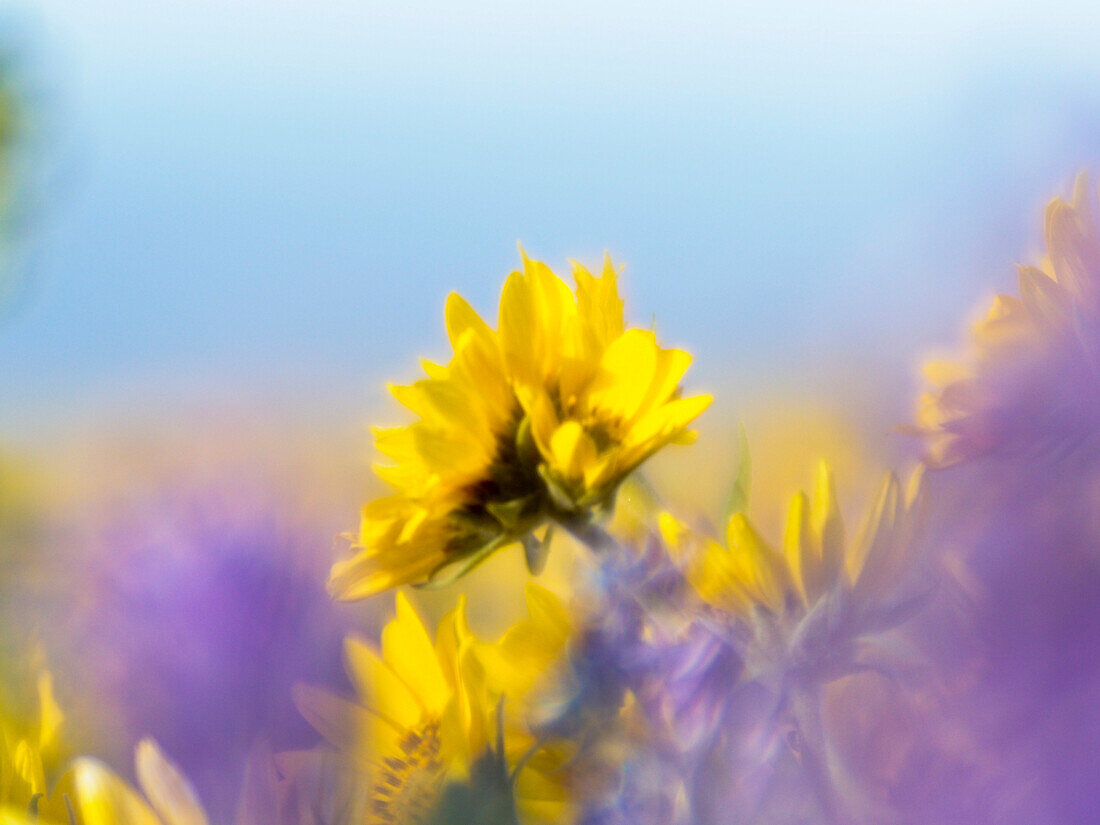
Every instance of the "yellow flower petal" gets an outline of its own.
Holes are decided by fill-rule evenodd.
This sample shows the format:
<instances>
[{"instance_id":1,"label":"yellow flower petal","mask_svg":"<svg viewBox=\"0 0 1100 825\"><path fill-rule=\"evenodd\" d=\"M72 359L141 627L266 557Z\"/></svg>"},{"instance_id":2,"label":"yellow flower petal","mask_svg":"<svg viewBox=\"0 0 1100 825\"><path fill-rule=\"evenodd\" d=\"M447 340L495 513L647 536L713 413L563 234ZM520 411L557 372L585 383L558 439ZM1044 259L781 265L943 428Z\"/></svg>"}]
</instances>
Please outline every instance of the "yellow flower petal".
<instances>
[{"instance_id":1,"label":"yellow flower petal","mask_svg":"<svg viewBox=\"0 0 1100 825\"><path fill-rule=\"evenodd\" d=\"M345 641L344 650L348 673L360 696L364 698L369 706L377 710L399 727L408 728L416 726L424 711L423 706L411 689L367 642L350 636Z\"/></svg>"},{"instance_id":2,"label":"yellow flower petal","mask_svg":"<svg viewBox=\"0 0 1100 825\"><path fill-rule=\"evenodd\" d=\"M811 526L820 548L820 557L824 582L829 585L838 580L844 564L844 531L843 522L836 496L835 485L831 471L826 462L819 462L811 511Z\"/></svg>"},{"instance_id":3,"label":"yellow flower petal","mask_svg":"<svg viewBox=\"0 0 1100 825\"><path fill-rule=\"evenodd\" d=\"M77 794L76 804L82 825L163 825L149 805L132 789L101 763L93 759L81 758L74 765L74 775Z\"/></svg>"},{"instance_id":4,"label":"yellow flower petal","mask_svg":"<svg viewBox=\"0 0 1100 825\"><path fill-rule=\"evenodd\" d=\"M804 493L798 492L792 499L788 512L783 538L784 555L795 583L805 604L810 604L819 597L824 590L824 584L821 562L816 544L811 534L809 519L809 502Z\"/></svg>"},{"instance_id":5,"label":"yellow flower petal","mask_svg":"<svg viewBox=\"0 0 1100 825\"><path fill-rule=\"evenodd\" d=\"M450 691L436 656L434 647L419 617L403 593L398 592L395 599L397 617L384 628L382 635L382 645L383 657L397 676L408 686L427 712L434 714L440 713L447 702Z\"/></svg>"},{"instance_id":6,"label":"yellow flower petal","mask_svg":"<svg viewBox=\"0 0 1100 825\"><path fill-rule=\"evenodd\" d=\"M566 479L571 480L583 479L586 469L597 459L597 450L595 444L577 421L568 421L559 427L552 436L550 444L553 468Z\"/></svg>"},{"instance_id":7,"label":"yellow flower petal","mask_svg":"<svg viewBox=\"0 0 1100 825\"><path fill-rule=\"evenodd\" d=\"M738 513L731 517L727 529L727 541L732 558L740 564L746 584L757 592L761 602L776 614L783 609L786 594L791 590L792 584L789 573L782 557L768 545L743 514Z\"/></svg>"},{"instance_id":8,"label":"yellow flower petal","mask_svg":"<svg viewBox=\"0 0 1100 825\"><path fill-rule=\"evenodd\" d=\"M153 740L146 737L135 748L135 771L144 794L165 825L207 825L207 817L193 789L175 765L165 758Z\"/></svg>"}]
</instances>

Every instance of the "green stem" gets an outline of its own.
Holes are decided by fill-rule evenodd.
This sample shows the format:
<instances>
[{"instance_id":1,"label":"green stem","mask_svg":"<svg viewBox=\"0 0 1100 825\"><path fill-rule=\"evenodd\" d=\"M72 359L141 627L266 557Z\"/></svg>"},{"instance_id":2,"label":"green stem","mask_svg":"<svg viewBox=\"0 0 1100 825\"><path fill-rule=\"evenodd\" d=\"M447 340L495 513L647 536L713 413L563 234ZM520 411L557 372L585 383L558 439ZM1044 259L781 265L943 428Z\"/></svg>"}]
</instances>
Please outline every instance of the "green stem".
<instances>
[{"instance_id":1,"label":"green stem","mask_svg":"<svg viewBox=\"0 0 1100 825\"><path fill-rule=\"evenodd\" d=\"M596 556L603 555L620 544L606 529L599 525L589 521L578 519L561 520L562 525L571 536L586 547Z\"/></svg>"}]
</instances>

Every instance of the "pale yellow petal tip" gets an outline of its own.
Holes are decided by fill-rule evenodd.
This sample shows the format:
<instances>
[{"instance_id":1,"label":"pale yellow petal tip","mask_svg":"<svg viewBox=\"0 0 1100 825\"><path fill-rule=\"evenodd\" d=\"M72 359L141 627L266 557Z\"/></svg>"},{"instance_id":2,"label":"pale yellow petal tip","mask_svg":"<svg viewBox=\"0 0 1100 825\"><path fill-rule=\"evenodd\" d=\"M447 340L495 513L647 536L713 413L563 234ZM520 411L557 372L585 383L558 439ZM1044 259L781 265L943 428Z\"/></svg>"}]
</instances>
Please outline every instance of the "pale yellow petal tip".
<instances>
[{"instance_id":1,"label":"pale yellow petal tip","mask_svg":"<svg viewBox=\"0 0 1100 825\"><path fill-rule=\"evenodd\" d=\"M138 779L146 795L149 795L151 785L161 780L164 774L171 772L163 753L152 737L146 736L134 746L134 772L138 775Z\"/></svg>"},{"instance_id":2,"label":"pale yellow petal tip","mask_svg":"<svg viewBox=\"0 0 1100 825\"><path fill-rule=\"evenodd\" d=\"M331 568L326 585L327 591L331 597L339 601L360 601L376 595L399 583L393 576L385 574L380 571L364 574L359 568L361 562L356 558L335 563Z\"/></svg>"},{"instance_id":3,"label":"pale yellow petal tip","mask_svg":"<svg viewBox=\"0 0 1100 825\"><path fill-rule=\"evenodd\" d=\"M1090 173L1089 170L1083 170L1077 174L1074 182L1072 200L1074 208L1079 209L1087 206Z\"/></svg>"},{"instance_id":4,"label":"pale yellow petal tip","mask_svg":"<svg viewBox=\"0 0 1100 825\"><path fill-rule=\"evenodd\" d=\"M456 603L453 612L456 619L456 627L459 631L461 636L468 629L467 608L468 600L465 593L459 593L456 598Z\"/></svg>"},{"instance_id":5,"label":"pale yellow petal tip","mask_svg":"<svg viewBox=\"0 0 1100 825\"><path fill-rule=\"evenodd\" d=\"M352 632L344 637L342 646L344 653L346 659L353 659L365 650L377 654L376 645L370 640L356 632Z\"/></svg>"},{"instance_id":6,"label":"pale yellow petal tip","mask_svg":"<svg viewBox=\"0 0 1100 825\"><path fill-rule=\"evenodd\" d=\"M815 503L825 506L832 503L836 497L834 472L828 462L824 459L819 459L816 469L814 495Z\"/></svg>"},{"instance_id":7,"label":"pale yellow petal tip","mask_svg":"<svg viewBox=\"0 0 1100 825\"><path fill-rule=\"evenodd\" d=\"M552 600L557 601L556 595L546 587L534 581L528 580L524 585L525 601L529 606L533 602ZM464 599L464 593L459 598Z\"/></svg>"},{"instance_id":8,"label":"pale yellow petal tip","mask_svg":"<svg viewBox=\"0 0 1100 825\"><path fill-rule=\"evenodd\" d=\"M748 518L744 513L739 512L733 514L730 518L727 524L727 542L732 550L737 543L738 544L753 532L751 524Z\"/></svg>"},{"instance_id":9,"label":"pale yellow petal tip","mask_svg":"<svg viewBox=\"0 0 1100 825\"><path fill-rule=\"evenodd\" d=\"M409 599L403 591L399 590L395 594L395 611L396 621L404 623L408 622L423 626L419 616Z\"/></svg>"},{"instance_id":10,"label":"pale yellow petal tip","mask_svg":"<svg viewBox=\"0 0 1100 825\"><path fill-rule=\"evenodd\" d=\"M155 741L152 737L146 736L141 739L135 747L134 752L135 763L147 764L151 760L160 758L160 750Z\"/></svg>"},{"instance_id":11,"label":"pale yellow petal tip","mask_svg":"<svg viewBox=\"0 0 1100 825\"><path fill-rule=\"evenodd\" d=\"M809 503L808 498L804 492L800 490L794 493L791 498L787 513L787 518L788 524L801 521L807 512Z\"/></svg>"},{"instance_id":12,"label":"pale yellow petal tip","mask_svg":"<svg viewBox=\"0 0 1100 825\"><path fill-rule=\"evenodd\" d=\"M89 757L79 757L73 763L72 770L79 800L83 803L93 800L100 795L107 784L108 772L106 766L96 759Z\"/></svg>"},{"instance_id":13,"label":"pale yellow petal tip","mask_svg":"<svg viewBox=\"0 0 1100 825\"><path fill-rule=\"evenodd\" d=\"M39 748L45 748L54 742L58 730L65 720L65 716L55 698L52 673L43 670L38 676L37 687L39 706Z\"/></svg>"},{"instance_id":14,"label":"pale yellow petal tip","mask_svg":"<svg viewBox=\"0 0 1100 825\"><path fill-rule=\"evenodd\" d=\"M685 429L671 439L671 443L677 446L689 446L695 443L698 439L699 434L697 430L689 429Z\"/></svg>"},{"instance_id":15,"label":"pale yellow petal tip","mask_svg":"<svg viewBox=\"0 0 1100 825\"><path fill-rule=\"evenodd\" d=\"M547 622L555 627L569 629L572 624L569 613L561 598L551 590L530 580L525 587L525 602L529 617L533 620L541 620L541 626L545 628Z\"/></svg>"},{"instance_id":16,"label":"pale yellow petal tip","mask_svg":"<svg viewBox=\"0 0 1100 825\"><path fill-rule=\"evenodd\" d=\"M447 296L445 300L445 316L449 317L451 312L468 304L465 298L456 290L452 290Z\"/></svg>"},{"instance_id":17,"label":"pale yellow petal tip","mask_svg":"<svg viewBox=\"0 0 1100 825\"><path fill-rule=\"evenodd\" d=\"M968 375L967 369L957 362L945 359L930 359L923 364L921 370L926 381L937 387L943 387L956 381L965 379Z\"/></svg>"},{"instance_id":18,"label":"pale yellow petal tip","mask_svg":"<svg viewBox=\"0 0 1100 825\"><path fill-rule=\"evenodd\" d=\"M913 508L923 495L925 488L925 480L927 469L925 463L919 463L912 472L907 481L905 499L906 508L909 509Z\"/></svg>"},{"instance_id":19,"label":"pale yellow petal tip","mask_svg":"<svg viewBox=\"0 0 1100 825\"><path fill-rule=\"evenodd\" d=\"M584 278L593 278L592 274L585 265L581 261L571 258L567 258L567 262L570 266L571 270L574 275L576 281L578 282Z\"/></svg>"},{"instance_id":20,"label":"pale yellow petal tip","mask_svg":"<svg viewBox=\"0 0 1100 825\"><path fill-rule=\"evenodd\" d=\"M686 528L677 518L667 511L663 511L658 514L657 521L658 532L665 543L671 549L678 549L681 545L686 532Z\"/></svg>"}]
</instances>

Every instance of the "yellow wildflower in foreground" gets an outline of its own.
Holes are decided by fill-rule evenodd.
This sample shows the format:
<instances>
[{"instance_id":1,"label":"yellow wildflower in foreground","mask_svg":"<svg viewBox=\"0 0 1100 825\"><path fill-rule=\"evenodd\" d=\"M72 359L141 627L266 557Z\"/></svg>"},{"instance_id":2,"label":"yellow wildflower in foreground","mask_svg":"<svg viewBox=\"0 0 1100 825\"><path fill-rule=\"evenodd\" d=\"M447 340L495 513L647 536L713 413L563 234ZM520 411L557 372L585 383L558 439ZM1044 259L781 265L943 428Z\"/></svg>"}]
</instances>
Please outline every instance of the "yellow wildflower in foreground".
<instances>
[{"instance_id":1,"label":"yellow wildflower in foreground","mask_svg":"<svg viewBox=\"0 0 1100 825\"><path fill-rule=\"evenodd\" d=\"M300 688L296 698L306 718L360 772L368 786L366 820L367 825L423 825L432 822L455 784L479 781L478 767L495 760L501 772L497 786L481 789L485 798L495 788L504 798L497 801L508 808L515 804L520 822L559 822L568 800L558 778L564 757L548 746L538 746L523 724L525 702L540 677L544 677L563 650L570 631L568 618L559 602L546 590L529 584L527 595L530 618L513 627L494 645L477 640L467 627L462 603L441 621L434 644L404 594L396 597L396 617L383 629L380 652L364 641L349 639L346 644L348 668L363 705L345 701L315 688ZM509 766L515 766L514 804Z\"/></svg>"},{"instance_id":2,"label":"yellow wildflower in foreground","mask_svg":"<svg viewBox=\"0 0 1100 825\"><path fill-rule=\"evenodd\" d=\"M915 572L922 474L918 469L904 494L895 475L889 474L855 541L847 543L830 470L821 463L812 499L800 492L792 500L780 550L767 543L742 513L734 514L727 525L727 547L704 537L695 536L665 513L660 520L660 529L673 554L681 561L687 579L705 602L752 623L758 644L750 651L749 669L777 666L807 668L821 674L821 667L846 666L847 645L860 636L887 629L905 619L921 595L905 588L907 575Z\"/></svg>"},{"instance_id":3,"label":"yellow wildflower in foreground","mask_svg":"<svg viewBox=\"0 0 1100 825\"><path fill-rule=\"evenodd\" d=\"M1100 383L1097 371L1100 353L1100 232L1091 213L1085 176L1076 181L1072 203L1056 197L1047 207L1045 220L1047 255L1039 267L1019 267L1019 296L997 295L983 320L974 326L970 358L966 363L930 362L924 372L936 389L922 396L916 429L929 441L931 463L945 465L983 456L1028 453L1045 446L1095 442L1100 418Z\"/></svg>"},{"instance_id":4,"label":"yellow wildflower in foreground","mask_svg":"<svg viewBox=\"0 0 1100 825\"><path fill-rule=\"evenodd\" d=\"M135 751L135 768L141 791L135 790L99 761L87 757L76 760L73 769L73 778L76 794L74 807L81 825L207 825L208 819L191 786L175 765L166 759L151 738L139 743Z\"/></svg>"},{"instance_id":5,"label":"yellow wildflower in foreground","mask_svg":"<svg viewBox=\"0 0 1100 825\"><path fill-rule=\"evenodd\" d=\"M0 750L0 810L16 813L25 813L34 806L34 802L50 790L47 784L47 763L52 761L49 757L57 749L57 735L63 716L54 698L51 673L41 672L37 681L38 708L35 721L28 728L9 719L0 720L0 734L3 746Z\"/></svg>"},{"instance_id":6,"label":"yellow wildflower in foreground","mask_svg":"<svg viewBox=\"0 0 1100 825\"><path fill-rule=\"evenodd\" d=\"M525 540L530 567L537 571L543 548L532 540L532 531L549 521L577 526L607 506L621 481L662 446L688 436L686 428L710 404L710 396L680 398L680 382L692 359L688 352L660 347L652 331L625 328L615 269L608 258L600 278L574 264L575 293L546 266L523 256L523 272L512 272L503 288L496 331L489 327L460 295L452 294L446 304L446 327L455 354L448 365L424 364L428 377L409 386L391 387L394 397L420 417L410 426L376 430L376 446L394 463L376 468L377 474L397 491L364 507L356 555L334 566L330 583L334 594L347 599L366 597L398 584L451 580L506 544Z\"/></svg>"}]
</instances>

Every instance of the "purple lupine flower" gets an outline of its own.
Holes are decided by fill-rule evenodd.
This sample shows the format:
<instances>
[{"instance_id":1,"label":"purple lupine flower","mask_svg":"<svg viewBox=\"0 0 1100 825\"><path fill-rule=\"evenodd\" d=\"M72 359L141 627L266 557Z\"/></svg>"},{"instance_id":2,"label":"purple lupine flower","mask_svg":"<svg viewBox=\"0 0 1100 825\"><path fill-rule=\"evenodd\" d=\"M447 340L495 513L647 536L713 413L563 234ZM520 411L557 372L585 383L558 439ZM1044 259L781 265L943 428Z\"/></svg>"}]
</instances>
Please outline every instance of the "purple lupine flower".
<instances>
[{"instance_id":1,"label":"purple lupine flower","mask_svg":"<svg viewBox=\"0 0 1100 825\"><path fill-rule=\"evenodd\" d=\"M580 741L583 773L603 778L585 802L580 822L586 825L617 825L621 823L690 823L692 776L701 755L707 751L742 667L740 653L721 625L707 621L659 539L650 538L641 549L614 544L606 547L584 594L590 607L574 648L573 671L578 686L574 700L549 729L571 735Z\"/></svg>"},{"instance_id":2,"label":"purple lupine flower","mask_svg":"<svg viewBox=\"0 0 1100 825\"><path fill-rule=\"evenodd\" d=\"M292 703L292 686L299 682L333 682L341 679L341 641L349 619L325 593L324 575L336 530L317 512L310 513L289 493L262 479L228 472L198 480L166 478L151 490L128 490L107 498L101 514L80 509L87 521L73 527L63 558L69 580L59 598L67 620L42 622L79 742L116 765L127 765L126 753L144 736L154 737L191 780L215 821L227 821L236 804L247 754L261 740L280 750L311 745L315 736Z\"/></svg>"}]
</instances>

